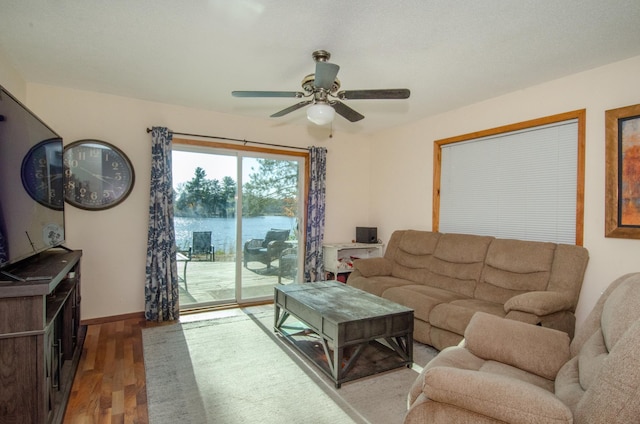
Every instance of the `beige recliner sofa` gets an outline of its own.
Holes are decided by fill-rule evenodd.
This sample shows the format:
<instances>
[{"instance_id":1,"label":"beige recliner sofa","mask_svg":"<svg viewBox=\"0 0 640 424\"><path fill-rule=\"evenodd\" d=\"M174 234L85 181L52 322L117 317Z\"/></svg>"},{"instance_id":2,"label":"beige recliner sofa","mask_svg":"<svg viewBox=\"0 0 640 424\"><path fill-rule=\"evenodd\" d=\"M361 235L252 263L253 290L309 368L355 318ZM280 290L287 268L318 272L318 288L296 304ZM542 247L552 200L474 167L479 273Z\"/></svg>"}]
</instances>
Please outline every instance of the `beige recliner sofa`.
<instances>
[{"instance_id":1,"label":"beige recliner sofa","mask_svg":"<svg viewBox=\"0 0 640 424\"><path fill-rule=\"evenodd\" d=\"M427 364L411 388L408 401L409 409L404 419L405 424L428 423L496 423L569 424L614 423L627 424L640 422L640 286L640 272L622 276L609 286L571 342L566 333L480 313L475 314L465 333L465 340L458 346L445 349Z\"/></svg>"},{"instance_id":2,"label":"beige recliner sofa","mask_svg":"<svg viewBox=\"0 0 640 424\"><path fill-rule=\"evenodd\" d=\"M414 339L441 349L458 344L462 340L465 329L474 313L480 311L498 316L561 330L573 336L575 325L575 312L588 260L588 251L583 247L572 245L494 238L496 237L409 230L398 230L392 234L383 257L354 260L354 269L347 280L347 284L414 309Z\"/></svg>"}]
</instances>

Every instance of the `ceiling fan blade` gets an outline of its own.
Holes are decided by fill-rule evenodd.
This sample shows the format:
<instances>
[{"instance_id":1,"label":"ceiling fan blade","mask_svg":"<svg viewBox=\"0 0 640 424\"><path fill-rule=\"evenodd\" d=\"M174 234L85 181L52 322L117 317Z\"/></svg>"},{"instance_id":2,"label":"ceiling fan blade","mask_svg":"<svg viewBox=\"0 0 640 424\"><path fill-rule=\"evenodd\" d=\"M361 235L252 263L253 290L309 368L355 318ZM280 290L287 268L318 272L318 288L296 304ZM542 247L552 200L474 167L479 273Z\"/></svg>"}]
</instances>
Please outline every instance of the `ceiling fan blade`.
<instances>
[{"instance_id":1,"label":"ceiling fan blade","mask_svg":"<svg viewBox=\"0 0 640 424\"><path fill-rule=\"evenodd\" d=\"M323 88L327 90L330 90L336 78L337 74L339 70L339 66L335 64L326 62L320 62L322 61L316 63L315 78L314 86L319 88Z\"/></svg>"},{"instance_id":2,"label":"ceiling fan blade","mask_svg":"<svg viewBox=\"0 0 640 424\"><path fill-rule=\"evenodd\" d=\"M338 92L336 96L341 99L346 100L371 99L405 99L410 97L410 89L373 89L371 90L347 90Z\"/></svg>"},{"instance_id":3,"label":"ceiling fan blade","mask_svg":"<svg viewBox=\"0 0 640 424\"><path fill-rule=\"evenodd\" d=\"M232 91L232 97L259 97L268 98L273 97L300 98L304 96L304 94L300 92L288 91Z\"/></svg>"},{"instance_id":4,"label":"ceiling fan blade","mask_svg":"<svg viewBox=\"0 0 640 424\"><path fill-rule=\"evenodd\" d=\"M355 122L364 119L364 116L359 113L353 109L341 102L337 101L333 101L329 104L335 109L335 111L339 114L351 122Z\"/></svg>"},{"instance_id":5,"label":"ceiling fan blade","mask_svg":"<svg viewBox=\"0 0 640 424\"><path fill-rule=\"evenodd\" d=\"M285 115L309 104L313 101L309 100L307 101L303 101L284 109L269 116L272 117L280 117Z\"/></svg>"}]
</instances>

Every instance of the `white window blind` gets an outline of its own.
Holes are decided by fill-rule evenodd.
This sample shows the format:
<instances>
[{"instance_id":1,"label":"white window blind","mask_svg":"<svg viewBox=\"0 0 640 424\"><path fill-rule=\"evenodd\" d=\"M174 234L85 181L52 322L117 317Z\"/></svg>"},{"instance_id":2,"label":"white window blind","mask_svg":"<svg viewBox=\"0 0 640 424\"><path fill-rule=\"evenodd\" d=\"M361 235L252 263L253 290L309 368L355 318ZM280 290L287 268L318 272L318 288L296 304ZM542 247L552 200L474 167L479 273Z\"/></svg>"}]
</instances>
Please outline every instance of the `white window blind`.
<instances>
[{"instance_id":1,"label":"white window blind","mask_svg":"<svg viewBox=\"0 0 640 424\"><path fill-rule=\"evenodd\" d=\"M443 145L441 151L440 220L439 231L444 232L480 234L498 237L572 244L576 243L576 226L578 131L577 118L552 124L462 142Z\"/></svg>"}]
</instances>

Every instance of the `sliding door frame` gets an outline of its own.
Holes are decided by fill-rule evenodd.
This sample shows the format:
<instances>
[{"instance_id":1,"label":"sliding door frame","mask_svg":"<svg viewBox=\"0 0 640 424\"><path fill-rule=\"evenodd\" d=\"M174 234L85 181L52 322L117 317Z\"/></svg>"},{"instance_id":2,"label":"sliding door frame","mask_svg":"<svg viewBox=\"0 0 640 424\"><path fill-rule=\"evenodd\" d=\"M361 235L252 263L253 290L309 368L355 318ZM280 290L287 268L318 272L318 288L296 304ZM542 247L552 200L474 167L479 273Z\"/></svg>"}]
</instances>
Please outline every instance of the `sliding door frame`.
<instances>
[{"instance_id":1,"label":"sliding door frame","mask_svg":"<svg viewBox=\"0 0 640 424\"><path fill-rule=\"evenodd\" d=\"M261 155L289 156L298 160L302 159L304 169L298 174L304 178L301 192L303 199L299 204L303 207L300 216L302 219L302 224L298 232L299 241L298 270L299 275L303 275L302 271L304 262L306 241L306 221L308 206L308 198L310 171L310 155L308 151L304 151L282 148L263 147L241 144L236 144L206 140L174 137L172 141L174 146L181 146L194 147L198 149L210 149L212 153L223 151L228 151L234 155L242 159L252 154ZM242 189L241 184L245 181L237 181L237 187L238 199L236 205L236 217L242 217ZM236 292L235 297L238 304L249 303L253 303L261 299L252 299L247 302L243 302L242 293L239 280L236 276ZM239 257L236 260L236 266L242 267L242 262ZM241 237L240 231L235 233L237 239ZM238 249L240 243L236 240L236 248Z\"/></svg>"}]
</instances>

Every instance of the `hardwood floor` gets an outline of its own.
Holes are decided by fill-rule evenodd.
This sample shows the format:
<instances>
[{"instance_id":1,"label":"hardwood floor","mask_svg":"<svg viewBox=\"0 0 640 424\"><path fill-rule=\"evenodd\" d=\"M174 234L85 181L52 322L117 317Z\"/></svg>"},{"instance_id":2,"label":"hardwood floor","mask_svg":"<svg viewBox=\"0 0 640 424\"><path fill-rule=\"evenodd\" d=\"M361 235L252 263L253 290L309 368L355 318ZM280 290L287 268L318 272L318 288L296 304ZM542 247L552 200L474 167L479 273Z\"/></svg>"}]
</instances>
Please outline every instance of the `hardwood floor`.
<instances>
[{"instance_id":1,"label":"hardwood floor","mask_svg":"<svg viewBox=\"0 0 640 424\"><path fill-rule=\"evenodd\" d=\"M122 320L88 325L82 353L73 384L64 419L64 424L144 424L148 423L148 414L146 392L146 382L141 329L161 325L170 325L174 323L159 323L148 322L141 316ZM232 305L222 306L216 309L181 315L180 323L207 319L219 318L236 315L243 315L247 312L273 311L272 302L261 302L239 308Z\"/></svg>"},{"instance_id":2,"label":"hardwood floor","mask_svg":"<svg viewBox=\"0 0 640 424\"><path fill-rule=\"evenodd\" d=\"M142 317L129 319L88 326L81 356L64 419L64 423L82 424L105 423L148 423L148 416L146 394L146 382L143 355L141 330L148 325Z\"/></svg>"}]
</instances>

